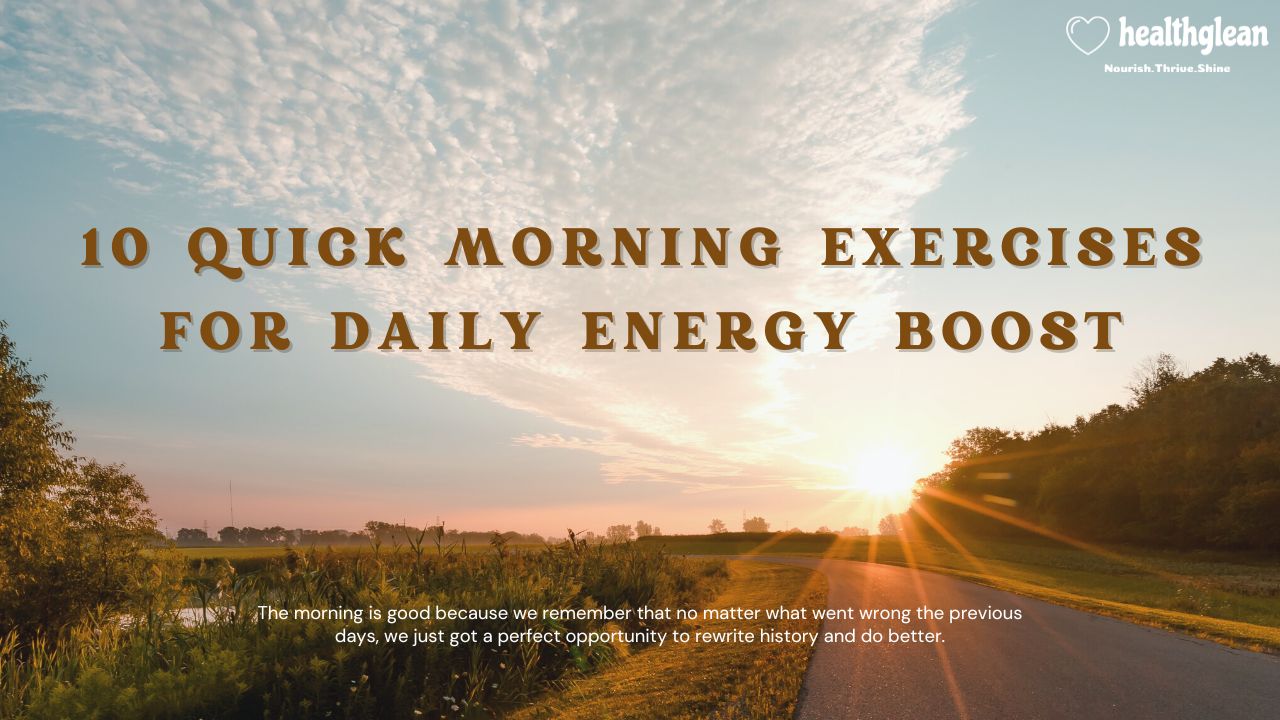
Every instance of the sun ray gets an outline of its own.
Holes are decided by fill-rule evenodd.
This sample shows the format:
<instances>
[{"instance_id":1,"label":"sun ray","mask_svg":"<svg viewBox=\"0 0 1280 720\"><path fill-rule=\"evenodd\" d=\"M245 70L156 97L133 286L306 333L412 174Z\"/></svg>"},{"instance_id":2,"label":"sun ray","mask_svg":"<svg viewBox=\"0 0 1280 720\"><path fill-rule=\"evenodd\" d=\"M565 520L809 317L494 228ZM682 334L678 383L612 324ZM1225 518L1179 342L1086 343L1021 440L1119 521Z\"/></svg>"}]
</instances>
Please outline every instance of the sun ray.
<instances>
[{"instance_id":1,"label":"sun ray","mask_svg":"<svg viewBox=\"0 0 1280 720\"><path fill-rule=\"evenodd\" d=\"M921 489L922 495L938 499L978 513L1020 529L1066 544L1072 547L1138 570L1175 582L1186 582L1189 578L1183 575L1173 573L1139 562L1107 548L1073 538L1035 523L983 505L972 500L935 487L926 487Z\"/></svg>"},{"instance_id":2,"label":"sun ray","mask_svg":"<svg viewBox=\"0 0 1280 720\"><path fill-rule=\"evenodd\" d=\"M960 720L968 720L969 714L964 700L963 693L955 676L948 652L942 643L933 643L952 700ZM912 524L908 516L898 525L900 544L909 567L914 587L923 606L929 605L920 570L916 561L908 526ZM929 617L927 623L931 632L940 633L936 621Z\"/></svg>"},{"instance_id":3,"label":"sun ray","mask_svg":"<svg viewBox=\"0 0 1280 720\"><path fill-rule=\"evenodd\" d=\"M913 509L934 531L975 567L981 576L994 581L1000 577L989 569L987 564L971 552L966 546L923 506L917 504ZM1113 684L1108 675L1097 670L1096 664L1091 656L1077 647L1067 638L1051 626L1037 613L1025 613L1024 618L1031 620L1062 649L1071 656L1083 667L1087 668L1104 683Z\"/></svg>"}]
</instances>

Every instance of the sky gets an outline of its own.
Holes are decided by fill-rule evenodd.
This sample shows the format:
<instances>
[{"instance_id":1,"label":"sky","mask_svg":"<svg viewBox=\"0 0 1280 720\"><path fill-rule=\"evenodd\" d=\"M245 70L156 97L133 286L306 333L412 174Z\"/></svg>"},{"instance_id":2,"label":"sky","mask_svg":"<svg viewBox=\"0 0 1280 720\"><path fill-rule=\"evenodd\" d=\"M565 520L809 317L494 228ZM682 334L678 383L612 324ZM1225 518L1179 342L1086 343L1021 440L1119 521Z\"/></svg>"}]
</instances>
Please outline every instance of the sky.
<instances>
[{"instance_id":1,"label":"sky","mask_svg":"<svg viewBox=\"0 0 1280 720\"><path fill-rule=\"evenodd\" d=\"M1272 237L1277 179L1275 48L1118 48L1115 36L1088 57L1070 44L1063 29L1072 15L1157 24L1167 15L1277 28L1280 12L1268 4L939 2L687 3L273 3L0 3L1 316L86 456L124 464L144 482L165 528L219 526L235 524L358 528L371 519L556 533L645 519L670 532L700 531L710 519L762 515L776 527L868 526L906 501L902 482L940 468L948 441L974 425L1033 430L1122 400L1136 365L1155 353L1172 352L1191 370L1219 356L1280 352L1280 324L1270 317L1280 251ZM1198 228L1204 260L1194 268L821 269L821 226ZM489 226L498 238L524 227L774 227L784 247L780 268L503 268L497 271L442 268L457 226ZM579 311L584 310L856 310L847 352L757 353L582 353ZM253 271L240 283L191 271L186 235L201 228L399 225L406 233L406 267ZM1114 352L1022 350L895 352L895 310L998 312L1014 308L1034 318L1051 309L1123 311ZM540 309L533 353L330 353L331 311L388 312ZM160 352L161 310L286 311L295 348L289 353ZM142 268L80 268L83 232L142 227L153 249ZM1104 63L1228 64L1229 74L1108 74Z\"/></svg>"}]
</instances>

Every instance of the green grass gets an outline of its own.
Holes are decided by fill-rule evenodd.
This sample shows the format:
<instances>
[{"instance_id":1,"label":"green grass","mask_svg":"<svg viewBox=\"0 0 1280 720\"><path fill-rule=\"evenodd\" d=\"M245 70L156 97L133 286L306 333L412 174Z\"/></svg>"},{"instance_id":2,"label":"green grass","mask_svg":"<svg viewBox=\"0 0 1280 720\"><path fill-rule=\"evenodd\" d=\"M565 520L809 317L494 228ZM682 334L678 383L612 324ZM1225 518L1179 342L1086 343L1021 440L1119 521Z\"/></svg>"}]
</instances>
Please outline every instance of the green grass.
<instances>
[{"instance_id":1,"label":"green grass","mask_svg":"<svg viewBox=\"0 0 1280 720\"><path fill-rule=\"evenodd\" d=\"M939 539L917 540L909 545L918 567L1067 606L1147 624L1179 630L1232 645L1275 652L1280 651L1280 561L1257 557L1235 557L1220 553L1185 554L1111 547L1104 556L1050 541L1015 541L962 537L959 541L976 561ZM874 557L870 556L872 538L835 538L817 535L772 536L732 533L719 536L675 536L645 540L683 554L769 554L823 556L907 566L911 564L899 538L877 538Z\"/></svg>"},{"instance_id":2,"label":"green grass","mask_svg":"<svg viewBox=\"0 0 1280 720\"><path fill-rule=\"evenodd\" d=\"M713 717L723 720L792 717L810 654L808 646L794 644L774 645L735 643L691 643L643 649L593 676L577 680L535 704L512 715L513 720L537 720L545 718L588 719L706 718ZM824 577L807 569L763 563L733 562L729 564L730 584L711 606L765 608L780 605L825 606L826 586ZM703 631L768 627L814 632L821 622L813 619L802 621L706 621L697 628Z\"/></svg>"}]
</instances>

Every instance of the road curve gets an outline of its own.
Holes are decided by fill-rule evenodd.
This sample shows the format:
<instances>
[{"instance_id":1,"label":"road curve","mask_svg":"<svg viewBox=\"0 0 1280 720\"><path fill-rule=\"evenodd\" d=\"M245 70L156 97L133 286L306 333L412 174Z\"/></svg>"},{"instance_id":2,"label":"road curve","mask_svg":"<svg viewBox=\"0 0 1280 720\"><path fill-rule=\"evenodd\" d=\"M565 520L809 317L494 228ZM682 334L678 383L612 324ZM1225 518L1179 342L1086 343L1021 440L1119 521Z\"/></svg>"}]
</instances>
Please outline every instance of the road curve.
<instances>
[{"instance_id":1,"label":"road curve","mask_svg":"<svg viewBox=\"0 0 1280 720\"><path fill-rule=\"evenodd\" d=\"M946 642L935 644L882 645L818 643L808 667L796 717L802 720L834 720L844 718L871 720L954 718L981 720L989 718L1143 718L1185 720L1280 717L1280 657L1234 649L1188 636L1082 612L928 572L845 560L757 555L746 559L812 567L824 573L829 583L828 607L951 608L1021 608L1021 621L936 623ZM843 631L873 625L879 629L929 630L927 622L826 621L822 630Z\"/></svg>"}]
</instances>

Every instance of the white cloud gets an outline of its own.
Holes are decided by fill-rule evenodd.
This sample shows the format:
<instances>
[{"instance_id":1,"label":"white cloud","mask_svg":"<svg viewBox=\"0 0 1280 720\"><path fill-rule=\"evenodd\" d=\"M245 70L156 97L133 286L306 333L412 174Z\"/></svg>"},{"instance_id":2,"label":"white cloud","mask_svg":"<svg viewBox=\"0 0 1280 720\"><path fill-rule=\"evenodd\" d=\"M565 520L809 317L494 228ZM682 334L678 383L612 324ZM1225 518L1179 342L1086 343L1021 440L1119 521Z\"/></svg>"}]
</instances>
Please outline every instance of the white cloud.
<instances>
[{"instance_id":1,"label":"white cloud","mask_svg":"<svg viewBox=\"0 0 1280 720\"><path fill-rule=\"evenodd\" d=\"M380 310L538 309L546 314L535 331L535 353L422 354L423 375L432 381L556 419L582 434L520 437L529 446L574 448L600 454L605 479L676 482L693 489L807 483L824 471L790 450L807 434L823 398L791 396L786 378L812 369L804 357L763 351L750 354L589 354L581 352L580 309L776 311L857 310L864 317L890 303L893 289L860 273L818 271L821 225L901 222L916 199L936 185L952 158L946 138L965 123L955 52L924 56L923 29L948 7L946 2L617 2L586 8L574 3L352 3L340 11L312 1L254 6L208 2L15 3L0 8L0 109L45 115L56 130L102 142L173 177L176 185L237 203L274 209L274 222L399 224L415 242L410 266L395 272L318 273L312 283L347 283ZM523 269L447 271L439 265L458 225L486 225L507 233L528 226L773 226L784 239L781 269ZM259 277L282 302L304 307L309 289ZM846 337L871 341L856 320Z\"/></svg>"}]
</instances>

